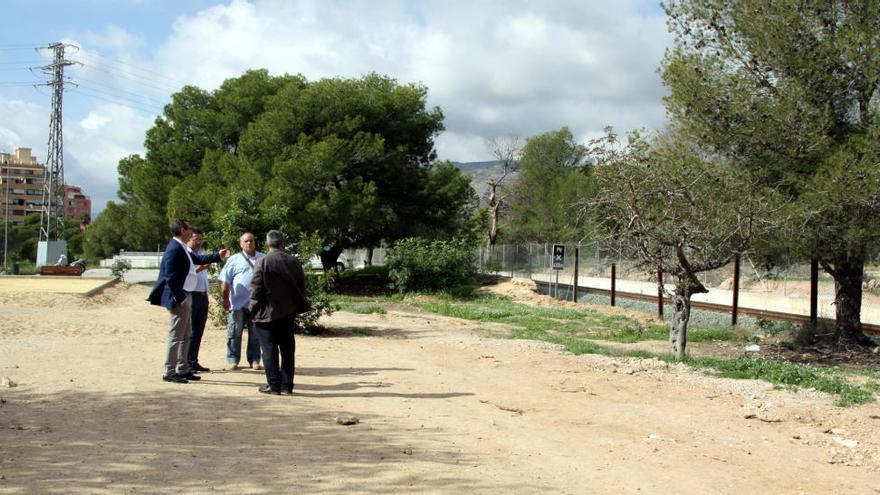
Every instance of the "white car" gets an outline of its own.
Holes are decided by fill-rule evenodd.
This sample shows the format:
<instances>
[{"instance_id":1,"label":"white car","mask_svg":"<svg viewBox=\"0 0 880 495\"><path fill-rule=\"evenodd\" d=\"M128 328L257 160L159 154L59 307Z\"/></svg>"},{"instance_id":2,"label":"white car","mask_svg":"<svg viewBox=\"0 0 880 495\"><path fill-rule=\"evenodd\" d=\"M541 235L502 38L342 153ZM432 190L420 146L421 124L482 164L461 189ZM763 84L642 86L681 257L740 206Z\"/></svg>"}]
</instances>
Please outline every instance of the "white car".
<instances>
[{"instance_id":1,"label":"white car","mask_svg":"<svg viewBox=\"0 0 880 495\"><path fill-rule=\"evenodd\" d=\"M323 269L323 265L319 256L318 255L314 255L309 258L308 263L305 264L307 268L315 270L319 270ZM340 273L350 266L346 257L341 253L339 257L338 257L334 268L337 273Z\"/></svg>"}]
</instances>

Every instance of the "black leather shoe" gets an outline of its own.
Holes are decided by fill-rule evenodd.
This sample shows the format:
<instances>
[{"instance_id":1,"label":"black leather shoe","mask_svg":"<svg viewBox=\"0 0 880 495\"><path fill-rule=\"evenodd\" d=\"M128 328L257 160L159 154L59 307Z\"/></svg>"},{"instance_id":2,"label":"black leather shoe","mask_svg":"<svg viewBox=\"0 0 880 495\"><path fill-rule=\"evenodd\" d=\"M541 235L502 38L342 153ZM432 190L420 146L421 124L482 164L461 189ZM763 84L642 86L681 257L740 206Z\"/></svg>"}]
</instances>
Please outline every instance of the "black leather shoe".
<instances>
[{"instance_id":1,"label":"black leather shoe","mask_svg":"<svg viewBox=\"0 0 880 495\"><path fill-rule=\"evenodd\" d=\"M281 393L283 395L293 395L293 389L282 390Z\"/></svg>"},{"instance_id":2,"label":"black leather shoe","mask_svg":"<svg viewBox=\"0 0 880 495\"><path fill-rule=\"evenodd\" d=\"M196 381L201 380L201 377L197 375L192 372L189 373L178 376L180 376L188 380L192 381Z\"/></svg>"},{"instance_id":3,"label":"black leather shoe","mask_svg":"<svg viewBox=\"0 0 880 495\"><path fill-rule=\"evenodd\" d=\"M169 374L162 377L163 381L177 383L181 383L183 384L188 383L188 379L184 376L176 374Z\"/></svg>"},{"instance_id":4,"label":"black leather shoe","mask_svg":"<svg viewBox=\"0 0 880 495\"><path fill-rule=\"evenodd\" d=\"M264 387L261 387L257 390L261 393L266 394L280 395L280 391L276 389L273 389L268 385Z\"/></svg>"},{"instance_id":5,"label":"black leather shoe","mask_svg":"<svg viewBox=\"0 0 880 495\"><path fill-rule=\"evenodd\" d=\"M196 364L191 366L192 370L196 372L209 372L212 370L197 363Z\"/></svg>"}]
</instances>

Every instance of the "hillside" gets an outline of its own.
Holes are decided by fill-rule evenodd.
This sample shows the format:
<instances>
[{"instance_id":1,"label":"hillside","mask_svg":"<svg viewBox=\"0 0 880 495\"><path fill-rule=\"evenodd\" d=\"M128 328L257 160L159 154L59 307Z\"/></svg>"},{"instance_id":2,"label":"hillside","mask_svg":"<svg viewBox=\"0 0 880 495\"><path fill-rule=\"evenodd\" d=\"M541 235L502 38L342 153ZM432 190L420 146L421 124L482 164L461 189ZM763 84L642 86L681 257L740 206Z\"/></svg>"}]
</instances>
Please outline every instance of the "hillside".
<instances>
[{"instance_id":1,"label":"hillside","mask_svg":"<svg viewBox=\"0 0 880 495\"><path fill-rule=\"evenodd\" d=\"M453 165L471 178L471 185L474 189L480 198L481 203L485 204L487 199L487 182L492 178L497 178L501 176L503 168L500 161L495 160L493 161L465 162L452 162ZM505 185L509 183L515 180L517 173L513 172L505 181Z\"/></svg>"}]
</instances>

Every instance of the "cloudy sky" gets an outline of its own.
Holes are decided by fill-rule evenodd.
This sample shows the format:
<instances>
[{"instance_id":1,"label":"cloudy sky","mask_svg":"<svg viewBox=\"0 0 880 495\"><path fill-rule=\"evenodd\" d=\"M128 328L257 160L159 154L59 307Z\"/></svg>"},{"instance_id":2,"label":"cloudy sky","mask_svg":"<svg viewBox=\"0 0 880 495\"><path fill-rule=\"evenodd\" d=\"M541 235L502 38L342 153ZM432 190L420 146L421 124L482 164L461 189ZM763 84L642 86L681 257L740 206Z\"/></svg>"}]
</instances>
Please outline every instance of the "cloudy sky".
<instances>
[{"instance_id":1,"label":"cloudy sky","mask_svg":"<svg viewBox=\"0 0 880 495\"><path fill-rule=\"evenodd\" d=\"M266 68L274 75L301 73L310 80L326 77L358 77L371 71L387 74L402 82L421 82L429 88L429 104L442 107L447 130L436 140L440 158L456 161L489 160L485 139L509 133L527 137L567 125L581 140L597 135L609 124L621 132L639 127L662 128L665 117L657 67L670 40L662 11L655 0L468 0L232 0L222 1L196 0L4 0L4 29L0 38L0 152L10 152L16 147L32 147L40 162L45 160L51 92L38 84L47 78L36 67L49 63L51 52L34 48L58 40L78 46L67 50L67 59L81 63L66 70L74 83L64 94L65 171L67 182L82 185L93 200L94 214L116 195L118 159L143 150L144 134L174 91L189 83L212 91L225 79L253 68Z\"/></svg>"}]
</instances>

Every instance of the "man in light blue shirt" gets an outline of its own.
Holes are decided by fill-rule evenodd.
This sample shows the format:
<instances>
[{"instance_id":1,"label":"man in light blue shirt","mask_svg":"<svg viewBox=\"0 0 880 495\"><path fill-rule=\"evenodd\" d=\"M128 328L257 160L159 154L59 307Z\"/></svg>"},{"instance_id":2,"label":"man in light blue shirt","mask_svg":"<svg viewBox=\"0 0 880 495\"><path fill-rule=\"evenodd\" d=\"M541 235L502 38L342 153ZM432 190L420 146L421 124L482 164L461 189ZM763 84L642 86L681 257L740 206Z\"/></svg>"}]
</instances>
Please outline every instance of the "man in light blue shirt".
<instances>
[{"instance_id":1,"label":"man in light blue shirt","mask_svg":"<svg viewBox=\"0 0 880 495\"><path fill-rule=\"evenodd\" d=\"M242 336L244 329L247 328L247 337L246 358L251 368L261 369L261 360L260 345L253 328L253 324L247 310L251 291L250 287L254 263L265 255L256 251L255 239L253 233L247 232L240 236L241 252L229 258L219 276L223 297L224 309L228 310L227 339L227 369L233 370L238 369L241 358Z\"/></svg>"}]
</instances>

